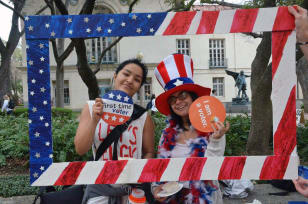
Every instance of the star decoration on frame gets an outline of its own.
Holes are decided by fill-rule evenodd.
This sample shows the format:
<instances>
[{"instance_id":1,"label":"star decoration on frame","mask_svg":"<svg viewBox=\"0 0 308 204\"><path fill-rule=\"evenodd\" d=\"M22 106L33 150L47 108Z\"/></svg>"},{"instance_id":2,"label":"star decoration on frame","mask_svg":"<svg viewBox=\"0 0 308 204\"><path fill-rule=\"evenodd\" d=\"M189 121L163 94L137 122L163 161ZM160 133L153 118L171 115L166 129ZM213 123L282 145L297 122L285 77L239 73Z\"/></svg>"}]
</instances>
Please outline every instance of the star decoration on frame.
<instances>
[{"instance_id":1,"label":"star decoration on frame","mask_svg":"<svg viewBox=\"0 0 308 204\"><path fill-rule=\"evenodd\" d=\"M37 131L35 134L35 137L39 137L40 135L39 131L38 133Z\"/></svg>"}]
</instances>

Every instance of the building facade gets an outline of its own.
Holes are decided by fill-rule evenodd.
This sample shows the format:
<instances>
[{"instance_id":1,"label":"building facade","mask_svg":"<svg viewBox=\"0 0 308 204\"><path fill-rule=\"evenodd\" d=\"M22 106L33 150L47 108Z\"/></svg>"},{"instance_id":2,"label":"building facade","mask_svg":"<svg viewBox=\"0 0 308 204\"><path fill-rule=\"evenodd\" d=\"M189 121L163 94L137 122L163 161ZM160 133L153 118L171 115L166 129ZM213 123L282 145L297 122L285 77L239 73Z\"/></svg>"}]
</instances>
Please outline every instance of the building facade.
<instances>
[{"instance_id":1,"label":"building facade","mask_svg":"<svg viewBox=\"0 0 308 204\"><path fill-rule=\"evenodd\" d=\"M236 96L237 92L234 79L225 73L225 69L236 72L244 71L246 75L250 75L251 71L251 63L256 53L256 49L260 41L244 34L212 34L210 35L159 36L133 37L124 37L113 49L109 50L103 59L101 71L96 74L101 92L103 94L112 88L112 79L114 71L118 64L127 59L138 57L148 66L149 70L147 81L138 94L134 95L134 101L145 106L150 99L151 94L159 95L163 90L155 78L154 73L154 68L167 56L173 53L183 53L191 56L194 62L194 81L199 84L216 90L216 96L223 102L230 102ZM65 106L76 110L81 109L88 99L88 93L86 85L82 81L76 68L77 58L74 50L69 57L65 60L64 77L64 100ZM88 60L93 69L98 59L99 53L111 43L115 39L111 38L104 37L100 38L86 39L87 53ZM125 0L106 0L104 1L97 1L94 13L125 13L129 10ZM141 0L134 8L133 12L160 12L168 10L168 5L164 4L164 0ZM26 58L26 45L24 37L23 39L23 66L19 68L22 72L23 90L24 101L27 105L28 97L27 89ZM55 83L56 79L55 70L56 64L53 56L52 49L50 49L51 88L51 96L53 101L55 101ZM23 12L26 15L30 15L40 8L44 6L44 1L33 1L28 1ZM68 0L70 14L78 14L84 0ZM247 94L251 98L250 83L250 78L247 78ZM71 40L67 39L64 44L68 45ZM49 14L47 11L43 14ZM200 7L195 8L200 10Z\"/></svg>"}]
</instances>

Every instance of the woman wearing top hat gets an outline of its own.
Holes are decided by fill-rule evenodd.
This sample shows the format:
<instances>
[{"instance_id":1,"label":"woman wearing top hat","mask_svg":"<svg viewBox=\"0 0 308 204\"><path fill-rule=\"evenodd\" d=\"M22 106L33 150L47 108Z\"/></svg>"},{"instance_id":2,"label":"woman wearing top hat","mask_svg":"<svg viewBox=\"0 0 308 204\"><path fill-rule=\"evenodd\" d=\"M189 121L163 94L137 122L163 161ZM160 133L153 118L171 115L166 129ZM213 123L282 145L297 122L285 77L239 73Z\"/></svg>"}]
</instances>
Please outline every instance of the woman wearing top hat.
<instances>
[{"instance_id":1,"label":"woman wearing top hat","mask_svg":"<svg viewBox=\"0 0 308 204\"><path fill-rule=\"evenodd\" d=\"M213 125L214 132L210 133L205 133L199 132L191 126L188 113L190 106L194 100L201 96L210 95L211 89L195 84L192 79L193 73L193 62L189 56L181 54L174 54L167 57L159 64L155 70L155 76L165 91L156 98L156 108L164 115L169 116L168 123L162 134L159 145L158 152L158 157L163 158L203 157L210 156L223 156L225 147L225 137L224 135L229 128L229 124L225 125L221 122L216 122L216 129ZM162 189L162 185L154 185L153 190L153 194L157 201L164 203L189 203L193 204L200 203L222 203L222 195L220 190L218 181L186 181L184 185L183 189L176 194L168 197L160 197L157 195Z\"/></svg>"}]
</instances>

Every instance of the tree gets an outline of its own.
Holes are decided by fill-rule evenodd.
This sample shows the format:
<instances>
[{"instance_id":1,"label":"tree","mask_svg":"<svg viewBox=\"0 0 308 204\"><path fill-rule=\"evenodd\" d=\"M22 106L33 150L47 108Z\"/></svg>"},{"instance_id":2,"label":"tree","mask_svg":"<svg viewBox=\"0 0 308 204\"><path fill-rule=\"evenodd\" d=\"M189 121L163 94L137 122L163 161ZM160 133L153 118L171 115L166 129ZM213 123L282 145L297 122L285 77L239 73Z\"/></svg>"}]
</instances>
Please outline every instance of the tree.
<instances>
[{"instance_id":1,"label":"tree","mask_svg":"<svg viewBox=\"0 0 308 204\"><path fill-rule=\"evenodd\" d=\"M21 14L21 12L24 6L25 2L25 0L11 0L12 4L13 2L13 7L1 1L0 2L1 5L4 6L13 11L13 14L11 19L12 23L10 32L8 40L6 44L4 44L4 42L0 37L0 54L1 58L0 67L0 98L2 99L3 95L8 94L6 93L11 93L12 86L11 77L11 59L14 52L17 46L21 36L24 34L24 30L20 30L19 27L19 19L20 19L24 20L24 18ZM43 7L43 8L36 12L37 15L47 8Z\"/></svg>"},{"instance_id":2,"label":"tree","mask_svg":"<svg viewBox=\"0 0 308 204\"><path fill-rule=\"evenodd\" d=\"M12 1L14 8L12 8L0 0L0 4L10 8L14 11L12 17L11 21L12 21L11 29L7 43L6 42L6 46L1 38L0 41L0 53L1 57L0 68L0 98L2 99L3 95L4 95L11 92L11 58L16 47L17 47L19 40L23 33L23 32L19 30L19 18L25 19L20 15L20 14L25 2L25 0L14 0L16 1Z\"/></svg>"},{"instance_id":3,"label":"tree","mask_svg":"<svg viewBox=\"0 0 308 204\"><path fill-rule=\"evenodd\" d=\"M51 39L51 40L54 56L56 63L56 99L55 103L56 107L64 107L64 62L73 50L74 46L72 40L65 50L64 49L64 40L66 40L62 38L60 39ZM59 11L55 9L54 3L53 0L45 0L46 5L49 7L52 16L53 15L59 14ZM65 8L67 8L69 2L70 1L66 0L64 4Z\"/></svg>"}]
</instances>

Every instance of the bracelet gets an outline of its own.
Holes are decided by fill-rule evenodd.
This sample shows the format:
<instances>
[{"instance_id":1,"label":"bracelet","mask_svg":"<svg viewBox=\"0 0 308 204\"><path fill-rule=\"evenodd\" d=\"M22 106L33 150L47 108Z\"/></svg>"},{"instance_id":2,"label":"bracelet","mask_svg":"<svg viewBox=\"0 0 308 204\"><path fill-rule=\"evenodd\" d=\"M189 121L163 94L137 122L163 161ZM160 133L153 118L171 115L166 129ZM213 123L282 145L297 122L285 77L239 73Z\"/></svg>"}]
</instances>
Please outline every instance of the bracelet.
<instances>
[{"instance_id":1,"label":"bracelet","mask_svg":"<svg viewBox=\"0 0 308 204\"><path fill-rule=\"evenodd\" d=\"M298 42L295 44L300 46L301 45L307 45L308 43L308 41L304 42Z\"/></svg>"}]
</instances>

